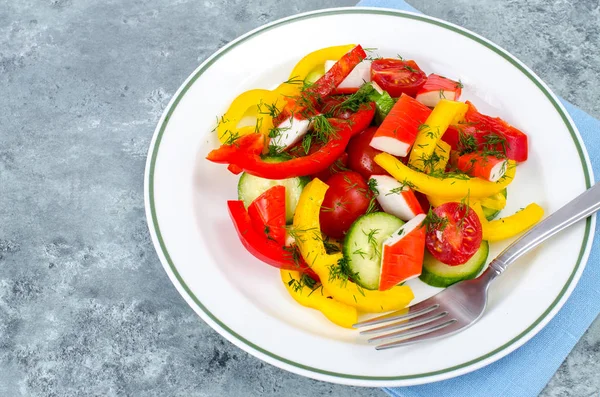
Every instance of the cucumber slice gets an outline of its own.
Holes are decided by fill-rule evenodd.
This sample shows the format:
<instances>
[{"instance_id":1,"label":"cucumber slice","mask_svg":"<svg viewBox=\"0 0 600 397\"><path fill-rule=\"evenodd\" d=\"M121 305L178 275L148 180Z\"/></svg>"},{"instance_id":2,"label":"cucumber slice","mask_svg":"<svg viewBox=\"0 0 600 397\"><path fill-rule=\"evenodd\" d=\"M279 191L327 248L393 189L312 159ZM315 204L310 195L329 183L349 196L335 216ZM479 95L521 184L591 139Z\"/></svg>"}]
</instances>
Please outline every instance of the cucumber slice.
<instances>
[{"instance_id":1,"label":"cucumber slice","mask_svg":"<svg viewBox=\"0 0 600 397\"><path fill-rule=\"evenodd\" d=\"M395 103L394 99L385 91L381 94L380 94L378 98L374 100L376 105L375 122L378 125L380 125L393 107Z\"/></svg>"},{"instance_id":2,"label":"cucumber slice","mask_svg":"<svg viewBox=\"0 0 600 397\"><path fill-rule=\"evenodd\" d=\"M322 68L317 68L312 71L306 76L305 81L307 83L313 83L316 81L325 74L324 66L320 67Z\"/></svg>"},{"instance_id":3,"label":"cucumber slice","mask_svg":"<svg viewBox=\"0 0 600 397\"><path fill-rule=\"evenodd\" d=\"M310 181L310 177L299 177L280 180L274 180L262 178L252 175L243 172L238 183L238 199L243 201L246 208L259 196L271 187L281 185L285 187L286 197L286 221L288 224L292 222L296 207L301 193L305 185ZM264 160L270 162L281 162L285 158L277 157L272 157Z\"/></svg>"},{"instance_id":4,"label":"cucumber slice","mask_svg":"<svg viewBox=\"0 0 600 397\"><path fill-rule=\"evenodd\" d=\"M485 207L482 206L483 213L487 220L490 221L497 217L501 210L497 210ZM501 191L505 198L507 197L507 190L506 188Z\"/></svg>"},{"instance_id":5,"label":"cucumber slice","mask_svg":"<svg viewBox=\"0 0 600 397\"><path fill-rule=\"evenodd\" d=\"M382 212L377 212L364 215L358 218L349 229L346 236L343 247L343 253L348 263L350 271L358 276L354 281L359 285L367 289L373 290L378 289L379 284L381 261L381 252L383 242L402 226L404 222L395 216Z\"/></svg>"},{"instance_id":6,"label":"cucumber slice","mask_svg":"<svg viewBox=\"0 0 600 397\"><path fill-rule=\"evenodd\" d=\"M478 250L465 264L454 266L447 265L435 259L426 249L425 253L422 273L419 278L424 282L430 286L444 288L460 281L475 278L485 266L489 251L489 243L483 240Z\"/></svg>"},{"instance_id":7,"label":"cucumber slice","mask_svg":"<svg viewBox=\"0 0 600 397\"><path fill-rule=\"evenodd\" d=\"M375 102L376 110L374 120L376 125L380 125L383 121L383 120L391 110L395 103L394 99L385 91L380 92L372 85L374 84L370 82L365 84L358 90L357 95L364 95L371 101Z\"/></svg>"}]
</instances>

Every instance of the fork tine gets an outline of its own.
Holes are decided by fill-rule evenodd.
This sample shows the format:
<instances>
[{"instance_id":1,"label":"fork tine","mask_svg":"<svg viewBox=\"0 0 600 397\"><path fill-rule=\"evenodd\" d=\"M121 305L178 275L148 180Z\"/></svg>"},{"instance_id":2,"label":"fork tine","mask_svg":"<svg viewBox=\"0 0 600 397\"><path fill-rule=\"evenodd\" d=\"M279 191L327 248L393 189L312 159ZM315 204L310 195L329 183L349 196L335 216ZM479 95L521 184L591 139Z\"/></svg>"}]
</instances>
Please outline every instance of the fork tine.
<instances>
[{"instance_id":1,"label":"fork tine","mask_svg":"<svg viewBox=\"0 0 600 397\"><path fill-rule=\"evenodd\" d=\"M440 338L454 333L465 327L455 319L451 319L440 324L434 325L420 331L412 333L412 335L406 334L404 338L398 341L395 341L380 345L375 347L376 350L384 350L408 345L427 340Z\"/></svg>"},{"instance_id":2,"label":"fork tine","mask_svg":"<svg viewBox=\"0 0 600 397\"><path fill-rule=\"evenodd\" d=\"M429 323L441 318L447 315L448 311L434 310L423 313L428 315L427 316L421 315L408 319L404 319L398 322L388 324L378 327L360 332L361 335L366 335L401 329L402 330L413 328L417 326ZM377 337L369 340L369 342L374 341L380 339L384 339L381 337Z\"/></svg>"},{"instance_id":3,"label":"fork tine","mask_svg":"<svg viewBox=\"0 0 600 397\"><path fill-rule=\"evenodd\" d=\"M368 342L381 342L390 339L405 339L409 337L413 337L436 330L439 325L449 322L451 323L458 320L451 318L444 318L448 314L444 312L442 316L438 316L434 319L430 321L425 322L420 325L414 327L391 333L375 337L368 340Z\"/></svg>"},{"instance_id":4,"label":"fork tine","mask_svg":"<svg viewBox=\"0 0 600 397\"><path fill-rule=\"evenodd\" d=\"M352 326L354 328L360 328L398 320L407 320L430 312L438 308L439 304L435 302L432 298L430 298L404 309L368 320L357 323Z\"/></svg>"}]
</instances>

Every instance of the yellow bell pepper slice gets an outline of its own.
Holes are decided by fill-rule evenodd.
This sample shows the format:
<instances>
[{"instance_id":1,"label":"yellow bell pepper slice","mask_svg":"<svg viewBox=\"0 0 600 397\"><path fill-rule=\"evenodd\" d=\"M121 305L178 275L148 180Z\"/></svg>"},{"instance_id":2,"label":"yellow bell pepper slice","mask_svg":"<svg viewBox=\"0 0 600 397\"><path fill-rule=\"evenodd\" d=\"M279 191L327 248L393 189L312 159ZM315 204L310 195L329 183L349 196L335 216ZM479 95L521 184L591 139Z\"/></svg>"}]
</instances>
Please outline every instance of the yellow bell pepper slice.
<instances>
[{"instance_id":1,"label":"yellow bell pepper slice","mask_svg":"<svg viewBox=\"0 0 600 397\"><path fill-rule=\"evenodd\" d=\"M338 279L332 276L331 269L338 267L338 261L343 258L342 253L330 254L326 253L321 235L319 219L320 208L328 186L318 179L314 179L303 189L296 208L293 224L296 241L302 256L306 262L319 277L326 291L336 300L347 305L352 306L363 312L384 312L402 309L407 306L414 297L412 290L409 286L398 286L385 291L375 291L363 289L349 280Z\"/></svg>"},{"instance_id":2,"label":"yellow bell pepper slice","mask_svg":"<svg viewBox=\"0 0 600 397\"><path fill-rule=\"evenodd\" d=\"M289 82L284 82L274 90L285 96L295 96L299 94L302 87L302 83L310 73L316 70L324 72L324 65L326 60L338 60L357 45L354 44L347 44L349 45L344 45L328 47L317 50L310 53L301 59L295 66L289 76Z\"/></svg>"},{"instance_id":3,"label":"yellow bell pepper slice","mask_svg":"<svg viewBox=\"0 0 600 397\"><path fill-rule=\"evenodd\" d=\"M516 171L516 162L509 160L506 173L500 181L494 183L478 178L470 178L466 176L449 176L445 178L438 178L415 170L405 165L396 158L386 153L381 153L374 157L375 162L383 168L398 181L411 183L414 189L428 196L433 196L441 198L463 198L468 196L472 199L478 199L491 196L499 192L511 183L514 178Z\"/></svg>"},{"instance_id":4,"label":"yellow bell pepper slice","mask_svg":"<svg viewBox=\"0 0 600 397\"><path fill-rule=\"evenodd\" d=\"M501 210L505 208L506 204L506 198L502 192L500 192L489 197L483 198L479 201L483 207L489 208L495 210Z\"/></svg>"},{"instance_id":5,"label":"yellow bell pepper slice","mask_svg":"<svg viewBox=\"0 0 600 397\"><path fill-rule=\"evenodd\" d=\"M358 314L356 308L342 303L332 298L320 287L314 290L306 286L301 283L301 275L298 271L281 270L281 277L286 289L293 298L301 305L318 310L326 317L335 324L346 328L350 328L358 322Z\"/></svg>"},{"instance_id":6,"label":"yellow bell pepper slice","mask_svg":"<svg viewBox=\"0 0 600 397\"><path fill-rule=\"evenodd\" d=\"M219 120L216 128L220 142L225 143L230 141L234 138L256 132L267 134L273 126L272 118L269 114L269 108L275 107L279 110L283 107L285 103L281 95L274 91L262 89L252 89L239 95L234 99L226 113ZM238 123L246 116L256 118L256 124L252 126L245 126L238 129Z\"/></svg>"},{"instance_id":7,"label":"yellow bell pepper slice","mask_svg":"<svg viewBox=\"0 0 600 397\"><path fill-rule=\"evenodd\" d=\"M427 198L429 202L434 208L442 205L449 202L458 202L458 203L462 202L465 198L466 197L458 198L452 198L433 196L427 196ZM469 203L471 206L476 202L478 202L478 200L473 200L471 198Z\"/></svg>"},{"instance_id":8,"label":"yellow bell pepper slice","mask_svg":"<svg viewBox=\"0 0 600 397\"><path fill-rule=\"evenodd\" d=\"M484 237L486 237L486 230L488 222L483 211L481 204L479 201L474 201L469 203L470 206L477 215L479 219L482 226L483 238L484 240L488 240Z\"/></svg>"},{"instance_id":9,"label":"yellow bell pepper slice","mask_svg":"<svg viewBox=\"0 0 600 397\"><path fill-rule=\"evenodd\" d=\"M430 167L426 166L424 170L427 173L444 172L448 163L450 156L451 146L447 143L441 140L436 143L435 149L433 153L433 157L435 160Z\"/></svg>"},{"instance_id":10,"label":"yellow bell pepper slice","mask_svg":"<svg viewBox=\"0 0 600 397\"><path fill-rule=\"evenodd\" d=\"M414 167L420 170L424 169L428 159L430 159L438 143L451 123L461 121L468 109L467 103L458 102L442 99L435 107L418 133L409 158L409 164Z\"/></svg>"},{"instance_id":11,"label":"yellow bell pepper slice","mask_svg":"<svg viewBox=\"0 0 600 397\"><path fill-rule=\"evenodd\" d=\"M522 210L510 216L487 222L487 224L484 228L484 232L483 239L490 241L499 241L513 237L525 231L540 221L544 214L544 209L535 203L530 204Z\"/></svg>"}]
</instances>

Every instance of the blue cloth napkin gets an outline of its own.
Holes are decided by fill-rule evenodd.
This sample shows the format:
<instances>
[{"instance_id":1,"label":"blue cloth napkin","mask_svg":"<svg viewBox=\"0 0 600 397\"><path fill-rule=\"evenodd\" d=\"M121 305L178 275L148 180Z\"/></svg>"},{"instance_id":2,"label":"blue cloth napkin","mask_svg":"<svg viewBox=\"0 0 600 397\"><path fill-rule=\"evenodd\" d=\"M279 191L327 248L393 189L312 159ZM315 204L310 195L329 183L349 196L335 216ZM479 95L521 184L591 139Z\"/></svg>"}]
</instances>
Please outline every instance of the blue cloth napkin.
<instances>
[{"instance_id":1,"label":"blue cloth napkin","mask_svg":"<svg viewBox=\"0 0 600 397\"><path fill-rule=\"evenodd\" d=\"M537 396L542 390L592 322L600 313L600 232L594 236L593 246L588 263L578 284L567 302L551 322L524 346L500 360L477 371L448 380L419 386L392 388L383 388L391 396L415 397L436 396L453 397L478 396L505 397L518 396ZM590 157L595 175L600 175L600 122L573 105L563 100L561 101L573 119L583 138ZM358 3L359 6L383 7L415 12L420 12L402 0L363 0Z\"/></svg>"}]
</instances>

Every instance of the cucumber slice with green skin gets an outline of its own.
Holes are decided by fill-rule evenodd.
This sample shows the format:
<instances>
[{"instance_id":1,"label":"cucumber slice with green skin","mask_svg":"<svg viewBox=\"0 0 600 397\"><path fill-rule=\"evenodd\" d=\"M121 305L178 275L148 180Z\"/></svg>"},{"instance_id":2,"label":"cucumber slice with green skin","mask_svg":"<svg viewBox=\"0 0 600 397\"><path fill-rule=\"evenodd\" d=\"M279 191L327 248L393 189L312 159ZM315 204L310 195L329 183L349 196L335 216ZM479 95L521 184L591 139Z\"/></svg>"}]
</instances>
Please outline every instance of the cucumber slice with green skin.
<instances>
[{"instance_id":1,"label":"cucumber slice with green skin","mask_svg":"<svg viewBox=\"0 0 600 397\"><path fill-rule=\"evenodd\" d=\"M305 185L310 181L310 177L299 177L280 180L274 180L262 178L252 175L243 172L238 183L238 199L243 201L246 208L259 196L267 190L275 186L281 185L285 187L286 201L286 221L289 225L292 221L300 195ZM264 160L268 162L280 162L286 159L282 157L271 157Z\"/></svg>"},{"instance_id":2,"label":"cucumber slice with green skin","mask_svg":"<svg viewBox=\"0 0 600 397\"><path fill-rule=\"evenodd\" d=\"M325 74L324 66L311 71L306 77L305 80L306 83L313 83L316 81Z\"/></svg>"},{"instance_id":3,"label":"cucumber slice with green skin","mask_svg":"<svg viewBox=\"0 0 600 397\"><path fill-rule=\"evenodd\" d=\"M367 289L374 290L378 289L379 285L381 262L381 255L383 242L402 226L404 222L395 216L382 212L377 212L364 215L358 218L352 225L347 233L343 246L343 253L348 263L350 271L358 276L354 281L359 285Z\"/></svg>"},{"instance_id":4,"label":"cucumber slice with green skin","mask_svg":"<svg viewBox=\"0 0 600 397\"><path fill-rule=\"evenodd\" d=\"M482 206L483 213L487 220L490 221L496 218L498 214L499 214L501 210L497 210L485 207ZM501 191L505 198L507 197L507 190L506 188Z\"/></svg>"},{"instance_id":5,"label":"cucumber slice with green skin","mask_svg":"<svg viewBox=\"0 0 600 397\"><path fill-rule=\"evenodd\" d=\"M444 288L463 280L472 279L478 276L478 275L486 265L486 261L489 253L489 243L483 240L477 252L464 264L455 266L451 266L443 263L434 258L426 249L425 253L422 273L419 278L424 282L430 286Z\"/></svg>"}]
</instances>

